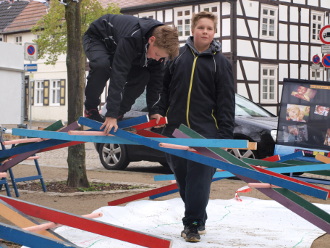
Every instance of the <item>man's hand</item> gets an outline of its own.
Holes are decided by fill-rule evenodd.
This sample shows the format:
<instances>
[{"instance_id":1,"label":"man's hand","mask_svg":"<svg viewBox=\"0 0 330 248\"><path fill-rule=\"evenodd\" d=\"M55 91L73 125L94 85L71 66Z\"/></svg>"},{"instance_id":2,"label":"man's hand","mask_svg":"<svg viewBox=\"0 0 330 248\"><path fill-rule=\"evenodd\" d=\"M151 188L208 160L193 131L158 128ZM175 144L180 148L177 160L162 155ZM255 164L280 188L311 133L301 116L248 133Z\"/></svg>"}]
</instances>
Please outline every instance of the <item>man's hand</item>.
<instances>
[{"instance_id":1,"label":"man's hand","mask_svg":"<svg viewBox=\"0 0 330 248\"><path fill-rule=\"evenodd\" d=\"M156 119L156 124L158 124L160 120L163 116L159 114L154 114L150 116L150 119ZM155 128L160 128L165 126L163 125L159 125L157 126L153 127Z\"/></svg>"},{"instance_id":2,"label":"man's hand","mask_svg":"<svg viewBox=\"0 0 330 248\"><path fill-rule=\"evenodd\" d=\"M117 119L112 117L106 117L105 121L101 127L100 129L103 129L104 127L104 133L108 135L109 133L112 129L113 127L114 132L116 132L118 128L117 121Z\"/></svg>"}]
</instances>

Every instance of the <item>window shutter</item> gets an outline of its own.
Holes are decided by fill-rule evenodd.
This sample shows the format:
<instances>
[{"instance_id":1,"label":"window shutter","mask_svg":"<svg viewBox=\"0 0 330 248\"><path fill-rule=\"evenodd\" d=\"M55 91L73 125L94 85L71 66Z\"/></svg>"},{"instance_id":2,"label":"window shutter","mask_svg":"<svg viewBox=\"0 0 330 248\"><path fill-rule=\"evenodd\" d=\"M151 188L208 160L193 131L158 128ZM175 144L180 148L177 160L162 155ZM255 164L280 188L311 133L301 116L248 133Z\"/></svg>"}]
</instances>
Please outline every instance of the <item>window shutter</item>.
<instances>
[{"instance_id":1,"label":"window shutter","mask_svg":"<svg viewBox=\"0 0 330 248\"><path fill-rule=\"evenodd\" d=\"M44 93L43 100L43 104L44 106L48 106L49 104L49 85L50 81L48 80L44 80L44 90L43 95Z\"/></svg>"},{"instance_id":2,"label":"window shutter","mask_svg":"<svg viewBox=\"0 0 330 248\"><path fill-rule=\"evenodd\" d=\"M61 106L65 105L65 88L66 90L65 80L63 79L64 80L60 80L60 104Z\"/></svg>"}]
</instances>

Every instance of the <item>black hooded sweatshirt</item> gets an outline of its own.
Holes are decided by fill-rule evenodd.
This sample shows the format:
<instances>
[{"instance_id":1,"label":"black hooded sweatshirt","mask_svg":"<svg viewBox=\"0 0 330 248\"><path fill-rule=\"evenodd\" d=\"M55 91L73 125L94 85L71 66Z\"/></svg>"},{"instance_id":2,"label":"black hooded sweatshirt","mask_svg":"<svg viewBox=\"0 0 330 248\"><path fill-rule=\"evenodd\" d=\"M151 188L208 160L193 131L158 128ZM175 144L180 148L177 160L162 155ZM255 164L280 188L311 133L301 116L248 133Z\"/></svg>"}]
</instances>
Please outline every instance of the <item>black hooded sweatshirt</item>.
<instances>
[{"instance_id":1,"label":"black hooded sweatshirt","mask_svg":"<svg viewBox=\"0 0 330 248\"><path fill-rule=\"evenodd\" d=\"M103 41L111 56L111 68L110 85L108 90L107 105L107 111L106 116L116 118L129 110L136 99L147 85L147 104L149 112L152 112L152 108L159 99L159 94L161 89L163 73L163 63L153 60L147 60L146 53L148 44L148 40L151 35L154 28L163 24L155 20L147 18L139 18L128 15L119 15L107 14L96 20L89 27L85 34L93 39L98 39ZM134 79L127 81L127 77L132 67L146 67L150 74L149 82L135 82ZM133 85L130 89L129 96L123 95L123 90L126 83ZM132 91L132 88L137 89Z\"/></svg>"},{"instance_id":2,"label":"black hooded sweatshirt","mask_svg":"<svg viewBox=\"0 0 330 248\"><path fill-rule=\"evenodd\" d=\"M160 101L158 104L160 114L168 117L168 122L164 134L170 137L176 127L177 129L181 123L186 125L207 138L216 138L229 139L233 138L234 121L235 111L235 96L231 63L221 54L221 44L217 42L213 41L208 49L200 54L193 46L193 37L189 37L185 45L180 50L179 56L175 59L167 64L165 71L163 90Z\"/></svg>"}]
</instances>

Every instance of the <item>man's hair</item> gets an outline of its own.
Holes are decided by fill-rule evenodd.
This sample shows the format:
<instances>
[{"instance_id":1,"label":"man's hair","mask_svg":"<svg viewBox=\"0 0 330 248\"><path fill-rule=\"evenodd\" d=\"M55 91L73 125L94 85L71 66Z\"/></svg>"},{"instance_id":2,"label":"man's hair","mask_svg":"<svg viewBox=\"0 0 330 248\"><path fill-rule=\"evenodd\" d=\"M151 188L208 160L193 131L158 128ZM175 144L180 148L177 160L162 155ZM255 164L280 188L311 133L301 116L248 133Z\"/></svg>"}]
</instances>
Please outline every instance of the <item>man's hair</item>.
<instances>
[{"instance_id":1,"label":"man's hair","mask_svg":"<svg viewBox=\"0 0 330 248\"><path fill-rule=\"evenodd\" d=\"M172 59L178 56L179 50L179 45L178 34L177 29L166 25L162 25L155 28L152 34L156 39L154 45L160 48L165 50L169 55L169 59Z\"/></svg>"},{"instance_id":2,"label":"man's hair","mask_svg":"<svg viewBox=\"0 0 330 248\"><path fill-rule=\"evenodd\" d=\"M193 15L191 21L191 29L194 29L196 26L198 21L202 18L206 18L210 19L214 22L214 26L215 30L216 30L218 19L217 15L211 12L204 11L194 14Z\"/></svg>"}]
</instances>

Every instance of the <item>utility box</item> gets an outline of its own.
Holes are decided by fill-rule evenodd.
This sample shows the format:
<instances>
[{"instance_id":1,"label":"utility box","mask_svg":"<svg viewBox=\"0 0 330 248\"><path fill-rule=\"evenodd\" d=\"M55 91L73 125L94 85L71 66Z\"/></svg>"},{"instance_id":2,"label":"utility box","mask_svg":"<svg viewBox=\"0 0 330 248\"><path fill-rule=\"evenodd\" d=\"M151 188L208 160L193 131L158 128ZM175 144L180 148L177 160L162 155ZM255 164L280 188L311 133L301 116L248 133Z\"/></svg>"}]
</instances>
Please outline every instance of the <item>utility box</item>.
<instances>
[{"instance_id":1,"label":"utility box","mask_svg":"<svg viewBox=\"0 0 330 248\"><path fill-rule=\"evenodd\" d=\"M4 42L0 42L0 124L23 124L24 106L24 73L24 47L19 45L12 44Z\"/></svg>"}]
</instances>

